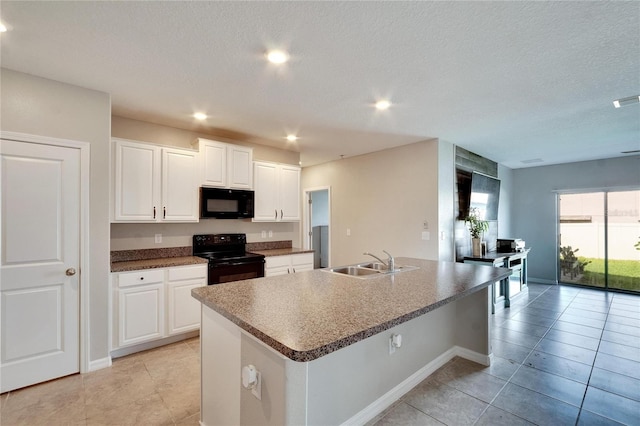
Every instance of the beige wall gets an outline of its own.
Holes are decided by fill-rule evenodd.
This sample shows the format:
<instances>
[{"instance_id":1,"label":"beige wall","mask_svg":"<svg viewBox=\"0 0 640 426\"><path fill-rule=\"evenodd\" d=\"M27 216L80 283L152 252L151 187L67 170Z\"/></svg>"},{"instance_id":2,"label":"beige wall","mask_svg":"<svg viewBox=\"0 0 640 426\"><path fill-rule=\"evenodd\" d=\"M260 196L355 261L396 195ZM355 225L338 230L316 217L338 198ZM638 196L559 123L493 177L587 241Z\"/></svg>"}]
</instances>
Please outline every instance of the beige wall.
<instances>
[{"instance_id":1,"label":"beige wall","mask_svg":"<svg viewBox=\"0 0 640 426\"><path fill-rule=\"evenodd\" d=\"M191 246L193 234L222 233L246 233L248 242L284 241L292 240L294 247L300 247L299 223L254 223L249 220L217 219L205 219L198 223L172 224L111 224L111 250L125 250L168 247ZM192 148L191 143L197 138L207 138L252 147L254 160L259 160L299 165L299 153L235 140L214 135L185 130L121 117L113 116L111 132L114 137L185 148ZM162 243L156 245L154 236L158 233L162 234ZM273 237L261 238L262 231L272 231Z\"/></svg>"},{"instance_id":2,"label":"beige wall","mask_svg":"<svg viewBox=\"0 0 640 426\"><path fill-rule=\"evenodd\" d=\"M387 250L393 255L438 260L440 256L439 225L439 205L441 198L445 203L452 195L453 175L449 179L444 169L439 177L439 146L450 154L452 150L451 145L437 140L429 140L413 144L305 168L302 172L302 189L331 186L331 265L336 266L360 261L367 258L361 254L366 251L383 256L382 249ZM422 240L423 222L428 221L430 240ZM347 228L351 234L347 237Z\"/></svg>"},{"instance_id":3,"label":"beige wall","mask_svg":"<svg viewBox=\"0 0 640 426\"><path fill-rule=\"evenodd\" d=\"M90 261L90 271L88 277L83 274L83 287L90 288L90 304L89 308L90 336L89 361L102 360L108 356L108 323L109 237L109 150L111 107L109 94L78 87L6 69L1 69L1 87L2 91L1 104L2 117L1 130L87 142L91 143L90 178Z\"/></svg>"}]
</instances>

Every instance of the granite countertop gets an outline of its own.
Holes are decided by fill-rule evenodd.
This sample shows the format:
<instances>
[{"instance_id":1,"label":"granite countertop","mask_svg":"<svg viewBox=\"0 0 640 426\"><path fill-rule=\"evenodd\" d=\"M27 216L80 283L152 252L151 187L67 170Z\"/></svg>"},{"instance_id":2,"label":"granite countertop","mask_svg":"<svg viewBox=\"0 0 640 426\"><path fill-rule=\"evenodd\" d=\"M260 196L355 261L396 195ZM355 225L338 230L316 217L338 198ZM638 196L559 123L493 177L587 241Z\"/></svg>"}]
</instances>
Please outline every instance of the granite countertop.
<instances>
[{"instance_id":1,"label":"granite countertop","mask_svg":"<svg viewBox=\"0 0 640 426\"><path fill-rule=\"evenodd\" d=\"M418 269L363 279L332 273L325 270L316 270L280 276L246 280L192 289L192 296L277 351L295 361L304 362L313 360L417 317L446 304L473 293L511 275L510 269L451 262L441 262L408 258L397 258L397 265L419 266Z\"/></svg>"},{"instance_id":2,"label":"granite countertop","mask_svg":"<svg viewBox=\"0 0 640 426\"><path fill-rule=\"evenodd\" d=\"M174 257L158 258L112 262L111 265L111 272L121 272L157 268L161 268L181 266L203 264L208 263L207 259L193 256L183 256L179 257Z\"/></svg>"},{"instance_id":3,"label":"granite countertop","mask_svg":"<svg viewBox=\"0 0 640 426\"><path fill-rule=\"evenodd\" d=\"M315 250L307 249L303 249L288 247L290 248L281 248L258 250L250 250L251 253L260 254L266 256L264 257L281 256L304 253L313 253Z\"/></svg>"}]
</instances>

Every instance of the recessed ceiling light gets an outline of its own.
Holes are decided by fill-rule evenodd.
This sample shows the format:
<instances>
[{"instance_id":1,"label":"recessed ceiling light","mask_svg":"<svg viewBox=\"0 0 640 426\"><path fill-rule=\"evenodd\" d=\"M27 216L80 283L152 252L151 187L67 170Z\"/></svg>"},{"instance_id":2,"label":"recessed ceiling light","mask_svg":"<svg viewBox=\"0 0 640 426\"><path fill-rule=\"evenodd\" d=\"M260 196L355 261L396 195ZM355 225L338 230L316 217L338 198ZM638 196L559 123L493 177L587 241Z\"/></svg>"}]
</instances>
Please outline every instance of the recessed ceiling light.
<instances>
[{"instance_id":1,"label":"recessed ceiling light","mask_svg":"<svg viewBox=\"0 0 640 426\"><path fill-rule=\"evenodd\" d=\"M375 103L375 105L376 109L381 110L385 110L389 108L391 104L388 100L380 100Z\"/></svg>"},{"instance_id":2,"label":"recessed ceiling light","mask_svg":"<svg viewBox=\"0 0 640 426\"><path fill-rule=\"evenodd\" d=\"M197 112L193 114L193 117L198 120L202 121L208 118L208 117L205 113L199 112Z\"/></svg>"},{"instance_id":3,"label":"recessed ceiling light","mask_svg":"<svg viewBox=\"0 0 640 426\"><path fill-rule=\"evenodd\" d=\"M280 50L271 50L267 52L266 56L269 61L270 62L276 64L281 64L287 62L289 58L289 56L287 52Z\"/></svg>"},{"instance_id":4,"label":"recessed ceiling light","mask_svg":"<svg viewBox=\"0 0 640 426\"><path fill-rule=\"evenodd\" d=\"M298 137L296 135L290 134L288 135L287 135L286 139L291 142L293 142L297 141Z\"/></svg>"},{"instance_id":5,"label":"recessed ceiling light","mask_svg":"<svg viewBox=\"0 0 640 426\"><path fill-rule=\"evenodd\" d=\"M612 101L615 108L619 108L623 106L626 106L631 104L638 103L640 102L640 95L635 95L637 96L633 96L616 100Z\"/></svg>"}]
</instances>

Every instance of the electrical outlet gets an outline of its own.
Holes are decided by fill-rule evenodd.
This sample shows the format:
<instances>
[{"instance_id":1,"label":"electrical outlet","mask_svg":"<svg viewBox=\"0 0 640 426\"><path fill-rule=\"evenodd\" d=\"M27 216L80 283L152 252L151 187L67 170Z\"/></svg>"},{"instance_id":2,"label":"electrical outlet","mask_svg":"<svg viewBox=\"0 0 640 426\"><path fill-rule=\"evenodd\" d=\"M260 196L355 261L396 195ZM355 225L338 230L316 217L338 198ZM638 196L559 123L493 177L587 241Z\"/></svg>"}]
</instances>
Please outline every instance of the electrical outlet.
<instances>
[{"instance_id":1,"label":"electrical outlet","mask_svg":"<svg viewBox=\"0 0 640 426\"><path fill-rule=\"evenodd\" d=\"M253 387L251 391L254 396L259 400L261 400L261 373L258 371L256 375L256 383L254 387Z\"/></svg>"},{"instance_id":2,"label":"electrical outlet","mask_svg":"<svg viewBox=\"0 0 640 426\"><path fill-rule=\"evenodd\" d=\"M346 234L347 236L351 236L351 232L350 228L347 228L346 230Z\"/></svg>"},{"instance_id":3,"label":"electrical outlet","mask_svg":"<svg viewBox=\"0 0 640 426\"><path fill-rule=\"evenodd\" d=\"M156 234L155 235L155 243L157 244L162 243L162 234L158 233Z\"/></svg>"},{"instance_id":4,"label":"electrical outlet","mask_svg":"<svg viewBox=\"0 0 640 426\"><path fill-rule=\"evenodd\" d=\"M261 231L261 238L266 238L267 235L265 230Z\"/></svg>"},{"instance_id":5,"label":"electrical outlet","mask_svg":"<svg viewBox=\"0 0 640 426\"><path fill-rule=\"evenodd\" d=\"M430 240L430 232L428 231L422 231L422 240Z\"/></svg>"},{"instance_id":6,"label":"electrical outlet","mask_svg":"<svg viewBox=\"0 0 640 426\"><path fill-rule=\"evenodd\" d=\"M269 230L268 233L269 238L272 238L273 236L273 231L271 230Z\"/></svg>"}]
</instances>

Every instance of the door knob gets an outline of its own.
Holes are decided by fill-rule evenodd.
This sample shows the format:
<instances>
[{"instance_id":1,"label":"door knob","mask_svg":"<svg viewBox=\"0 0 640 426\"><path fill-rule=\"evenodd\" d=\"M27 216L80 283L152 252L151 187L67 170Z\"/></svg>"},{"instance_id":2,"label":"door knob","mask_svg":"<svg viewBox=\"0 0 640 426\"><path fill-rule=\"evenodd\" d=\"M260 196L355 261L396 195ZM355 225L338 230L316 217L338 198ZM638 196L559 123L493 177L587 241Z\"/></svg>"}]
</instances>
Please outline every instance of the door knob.
<instances>
[{"instance_id":1,"label":"door knob","mask_svg":"<svg viewBox=\"0 0 640 426\"><path fill-rule=\"evenodd\" d=\"M68 268L65 272L66 275L68 276L72 276L76 274L76 269L74 268Z\"/></svg>"}]
</instances>

